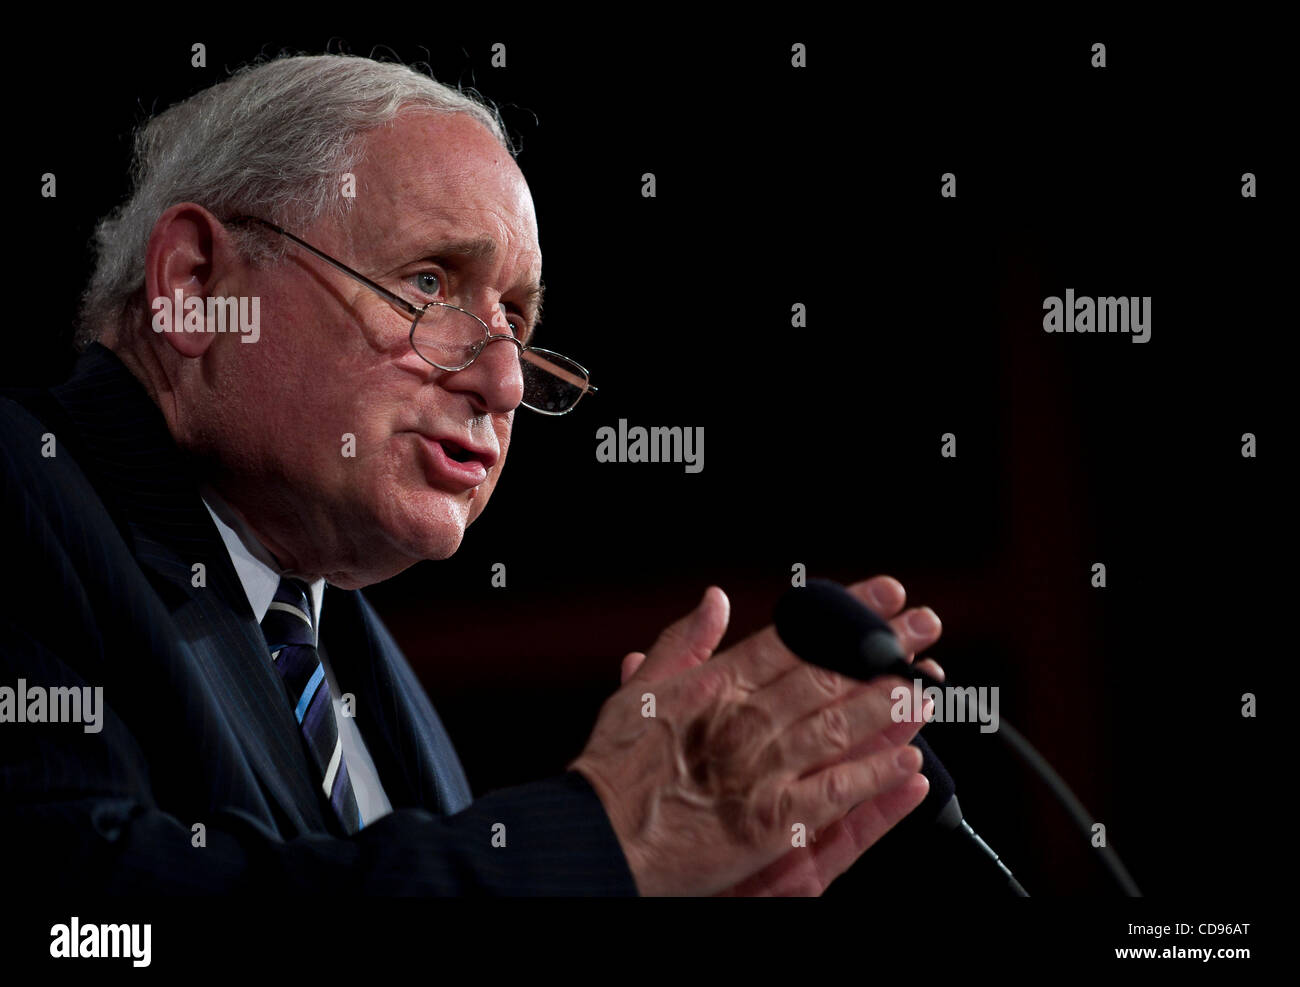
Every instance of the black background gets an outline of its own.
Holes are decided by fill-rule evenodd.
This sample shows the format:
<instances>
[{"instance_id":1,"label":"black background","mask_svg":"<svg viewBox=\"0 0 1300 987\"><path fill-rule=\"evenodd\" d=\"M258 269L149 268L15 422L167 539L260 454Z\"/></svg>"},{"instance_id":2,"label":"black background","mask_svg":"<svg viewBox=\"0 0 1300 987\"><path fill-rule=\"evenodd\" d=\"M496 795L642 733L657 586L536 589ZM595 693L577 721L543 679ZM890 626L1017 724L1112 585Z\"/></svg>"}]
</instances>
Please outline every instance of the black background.
<instances>
[{"instance_id":1,"label":"black background","mask_svg":"<svg viewBox=\"0 0 1300 987\"><path fill-rule=\"evenodd\" d=\"M1249 901L1272 883L1275 760L1259 724L1278 713L1265 694L1284 662L1280 462L1291 331L1281 247L1295 169L1283 155L1282 50L1267 32L1122 33L1100 27L872 34L833 25L625 30L591 39L511 28L458 31L195 31L117 38L112 60L84 72L34 47L14 55L10 283L11 313L0 385L58 381L76 358L70 340L94 222L125 195L131 126L261 53L341 51L426 62L441 82L474 86L501 106L536 201L548 289L542 342L588 365L601 392L564 419L518 416L509 463L492 503L452 560L423 564L367 591L413 662L456 742L476 794L560 771L580 750L627 650L643 649L715 582L734 603L728 644L764 625L795 564L844 582L890 572L945 621L935 655L955 682L1001 687L1001 711L1038 745L1098 818L1147 895L1205 894ZM1037 896L1114 895L1100 864L1041 785L990 738L938 724L926 732L955 775L967 816ZM1153 337L1048 335L1041 328L1043 298L1076 294L1152 296ZM618 422L705 428L705 468L595 462L595 430ZM946 875L899 851L892 890L933 895ZM830 893L868 894L866 863ZM1240 716L1243 692L1260 696L1261 721ZM1108 43L1108 67L1089 67L1092 42ZM808 69L790 67L792 42L808 44ZM807 304L808 329L790 329L792 303ZM958 198L940 198L940 174L956 173ZM1244 171L1258 175L1259 198L1239 195ZM508 589L490 587L492 563L507 564ZM42 173L57 174L57 199L38 195ZM958 458L940 458L942 433L957 434ZM192 42L207 44L207 69L190 67ZM507 69L490 67L492 43L507 44ZM1259 458L1241 457L1242 433L1258 436ZM1107 588L1090 587L1092 563L1106 563ZM640 196L642 173L656 174L657 198Z\"/></svg>"}]
</instances>

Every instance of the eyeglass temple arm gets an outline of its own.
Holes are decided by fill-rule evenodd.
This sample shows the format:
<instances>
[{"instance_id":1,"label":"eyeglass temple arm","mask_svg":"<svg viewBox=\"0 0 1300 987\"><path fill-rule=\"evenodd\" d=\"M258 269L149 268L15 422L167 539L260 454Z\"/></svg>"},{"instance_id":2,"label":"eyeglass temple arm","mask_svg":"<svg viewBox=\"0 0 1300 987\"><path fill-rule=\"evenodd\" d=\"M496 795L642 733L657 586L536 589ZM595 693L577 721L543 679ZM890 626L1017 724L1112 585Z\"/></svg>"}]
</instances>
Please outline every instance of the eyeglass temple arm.
<instances>
[{"instance_id":1,"label":"eyeglass temple arm","mask_svg":"<svg viewBox=\"0 0 1300 987\"><path fill-rule=\"evenodd\" d=\"M413 316L419 315L424 309L397 295L365 276L341 263L300 238L275 224L256 216L240 216L228 221L232 223L241 222L256 222L290 239L322 260L344 273L360 281Z\"/></svg>"}]
</instances>

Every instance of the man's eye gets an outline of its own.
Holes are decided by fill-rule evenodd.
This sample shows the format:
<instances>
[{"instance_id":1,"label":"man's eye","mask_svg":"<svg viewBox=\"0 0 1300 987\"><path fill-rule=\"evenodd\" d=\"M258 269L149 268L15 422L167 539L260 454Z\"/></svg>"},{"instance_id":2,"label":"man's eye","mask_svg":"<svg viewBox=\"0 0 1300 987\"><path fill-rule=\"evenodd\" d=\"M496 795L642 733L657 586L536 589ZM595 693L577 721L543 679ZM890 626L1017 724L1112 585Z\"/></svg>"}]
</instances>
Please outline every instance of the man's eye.
<instances>
[{"instance_id":1,"label":"man's eye","mask_svg":"<svg viewBox=\"0 0 1300 987\"><path fill-rule=\"evenodd\" d=\"M502 302L499 306L506 319L512 333L517 338L521 338L524 333L526 328L523 319L519 316L508 311Z\"/></svg>"},{"instance_id":2,"label":"man's eye","mask_svg":"<svg viewBox=\"0 0 1300 987\"><path fill-rule=\"evenodd\" d=\"M411 279L417 289L423 293L432 296L437 295L441 288L441 280L437 272L427 271L418 273L412 276Z\"/></svg>"}]
</instances>

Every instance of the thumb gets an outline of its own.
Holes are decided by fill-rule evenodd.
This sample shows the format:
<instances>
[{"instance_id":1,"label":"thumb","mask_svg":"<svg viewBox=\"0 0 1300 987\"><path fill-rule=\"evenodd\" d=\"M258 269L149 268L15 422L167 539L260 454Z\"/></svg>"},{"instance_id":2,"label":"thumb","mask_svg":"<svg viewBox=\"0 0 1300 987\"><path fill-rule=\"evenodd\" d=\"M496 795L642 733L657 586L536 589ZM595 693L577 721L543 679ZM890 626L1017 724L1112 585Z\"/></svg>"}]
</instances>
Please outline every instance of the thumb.
<instances>
[{"instance_id":1,"label":"thumb","mask_svg":"<svg viewBox=\"0 0 1300 987\"><path fill-rule=\"evenodd\" d=\"M681 673L708 660L726 632L730 614L730 603L726 595L719 587L710 586L695 609L662 631L654 645L625 680L655 681ZM625 671L634 655L629 655L624 660Z\"/></svg>"},{"instance_id":2,"label":"thumb","mask_svg":"<svg viewBox=\"0 0 1300 987\"><path fill-rule=\"evenodd\" d=\"M622 659L620 684L625 684L642 664L645 660L647 656L644 652L631 652Z\"/></svg>"}]
</instances>

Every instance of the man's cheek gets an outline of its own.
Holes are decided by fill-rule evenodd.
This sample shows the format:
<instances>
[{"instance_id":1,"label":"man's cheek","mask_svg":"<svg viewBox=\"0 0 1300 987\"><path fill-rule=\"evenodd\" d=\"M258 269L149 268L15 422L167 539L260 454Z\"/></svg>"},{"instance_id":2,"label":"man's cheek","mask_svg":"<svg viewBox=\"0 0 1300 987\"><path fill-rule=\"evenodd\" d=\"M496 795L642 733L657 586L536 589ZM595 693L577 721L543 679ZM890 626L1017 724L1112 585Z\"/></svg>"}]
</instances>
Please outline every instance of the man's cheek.
<instances>
[{"instance_id":1,"label":"man's cheek","mask_svg":"<svg viewBox=\"0 0 1300 987\"><path fill-rule=\"evenodd\" d=\"M342 419L336 419L328 434L335 434L340 454L348 464L361 465L364 469L392 471L396 469L409 469L412 462L418 462L418 444L413 433L396 433L384 423L372 422L359 415L353 415Z\"/></svg>"}]
</instances>

